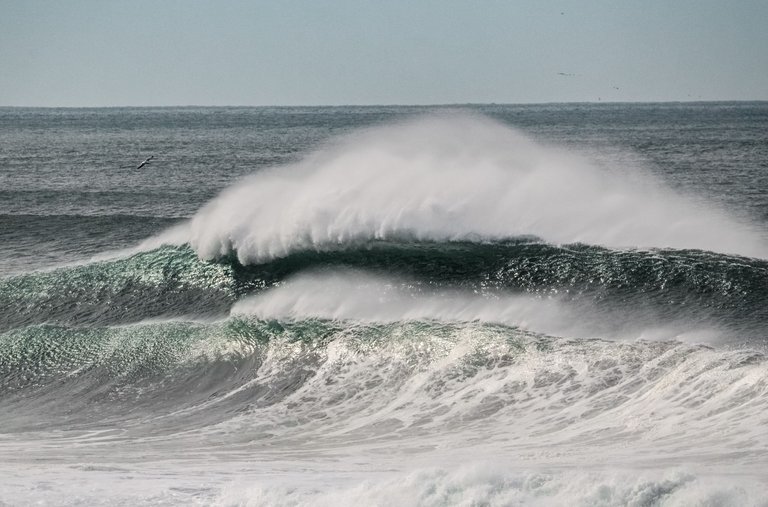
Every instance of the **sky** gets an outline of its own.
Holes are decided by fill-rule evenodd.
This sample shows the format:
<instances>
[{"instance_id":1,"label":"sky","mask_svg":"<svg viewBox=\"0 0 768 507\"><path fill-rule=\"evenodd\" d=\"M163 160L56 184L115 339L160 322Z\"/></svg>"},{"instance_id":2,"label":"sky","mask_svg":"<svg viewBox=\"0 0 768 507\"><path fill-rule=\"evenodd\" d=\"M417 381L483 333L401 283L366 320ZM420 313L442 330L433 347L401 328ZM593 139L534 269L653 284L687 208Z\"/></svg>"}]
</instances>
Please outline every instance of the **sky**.
<instances>
[{"instance_id":1,"label":"sky","mask_svg":"<svg viewBox=\"0 0 768 507\"><path fill-rule=\"evenodd\" d=\"M768 0L409 0L271 0L0 0L0 106L300 105L519 103L621 101L768 100Z\"/></svg>"}]
</instances>

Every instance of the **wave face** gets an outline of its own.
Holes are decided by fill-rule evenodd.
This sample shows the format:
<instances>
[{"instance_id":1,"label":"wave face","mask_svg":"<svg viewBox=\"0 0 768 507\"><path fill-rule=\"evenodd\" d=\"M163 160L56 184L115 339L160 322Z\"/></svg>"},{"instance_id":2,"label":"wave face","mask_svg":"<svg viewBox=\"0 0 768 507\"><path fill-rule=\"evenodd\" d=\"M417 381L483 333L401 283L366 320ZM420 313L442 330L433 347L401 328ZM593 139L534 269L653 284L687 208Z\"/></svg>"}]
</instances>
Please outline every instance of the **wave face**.
<instances>
[{"instance_id":1,"label":"wave face","mask_svg":"<svg viewBox=\"0 0 768 507\"><path fill-rule=\"evenodd\" d=\"M231 257L215 263L201 261L188 246L168 246L113 259L0 279L0 303L8 310L0 323L0 330L47 323L68 326L117 325L149 319L197 318L218 319L248 306L248 295L274 286L279 288L256 296L262 307L282 308L284 315L265 314L266 318L312 318L388 321L407 317L414 302L446 310L439 314L415 312L411 318L441 319L467 305L466 321L507 322L515 314L513 300L537 301L551 306L554 313L588 311L595 319L576 314L573 319L587 325L578 336L603 338L640 337L646 331L666 323L671 329L718 328L719 338L759 344L768 332L768 261L690 250L614 250L584 245L555 246L529 239L494 243L411 241L373 241L339 246L334 250L297 252L265 263L244 266ZM376 307L391 295L396 302L389 316L366 313L364 306ZM337 307L356 300L361 306L361 313L349 313ZM292 308L294 295L312 303ZM633 328L634 335L622 334Z\"/></svg>"},{"instance_id":2,"label":"wave face","mask_svg":"<svg viewBox=\"0 0 768 507\"><path fill-rule=\"evenodd\" d=\"M721 154L697 172L689 168L672 181L642 168L653 163L602 149L598 158L574 147L583 138L571 133L567 143L541 142L475 112L438 111L414 118L412 109L342 110L128 111L129 129L145 141L157 136L180 153L190 131L202 146L214 147L228 128L235 132L231 146L249 145L259 124L265 167L213 196L207 165L195 157L169 169L156 193L143 194L158 177L147 176L127 194L97 180L93 204L81 192L71 204L78 214L54 213L76 180L58 179L54 198L41 178L9 177L14 195L30 192L47 205L37 209L21 198L7 202L0 220L12 232L0 249L14 257L0 267L0 367L0 504L131 505L603 505L608 506L767 505L768 425L768 252L761 214L768 190L736 210L680 184L721 168ZM592 132L608 136L630 116L632 147L656 138L661 153L686 151L693 161L701 146L676 141L682 120L698 136L717 109L671 111L675 121L659 119L659 107L598 106ZM768 108L753 105L750 116L734 105L733 125L715 148L731 153L736 139L768 154L768 146L748 137L768 122ZM94 111L56 113L75 116L72 138L125 120ZM496 117L552 119L560 110L492 109ZM741 167L750 186L733 190L749 197L760 176L759 165ZM39 131L45 114L13 111ZM275 140L286 131L298 137L291 143ZM154 199L165 199L152 216Z\"/></svg>"},{"instance_id":3,"label":"wave face","mask_svg":"<svg viewBox=\"0 0 768 507\"><path fill-rule=\"evenodd\" d=\"M202 263L186 248L164 248L155 251L137 254L124 259L96 262L44 272L39 272L0 279L0 303L6 310L0 323L0 330L33 324L54 323L73 325L115 324L154 318L186 315L209 316L225 314L233 301L235 294L231 270L228 266Z\"/></svg>"}]
</instances>

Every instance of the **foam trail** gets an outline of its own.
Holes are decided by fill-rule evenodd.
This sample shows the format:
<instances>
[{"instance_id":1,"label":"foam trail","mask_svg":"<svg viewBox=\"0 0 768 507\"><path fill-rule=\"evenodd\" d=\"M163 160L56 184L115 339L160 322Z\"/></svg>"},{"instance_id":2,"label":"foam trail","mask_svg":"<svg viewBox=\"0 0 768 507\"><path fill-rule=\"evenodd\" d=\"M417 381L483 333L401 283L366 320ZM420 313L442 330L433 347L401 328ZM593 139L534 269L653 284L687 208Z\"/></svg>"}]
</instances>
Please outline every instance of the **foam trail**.
<instances>
[{"instance_id":1,"label":"foam trail","mask_svg":"<svg viewBox=\"0 0 768 507\"><path fill-rule=\"evenodd\" d=\"M205 206L187 225L186 238L202 258L213 258L235 252L242 263L261 262L302 249L324 249L347 241L402 237L430 240L487 240L532 235L557 244L581 242L619 248L630 247L692 248L757 257L768 257L768 246L755 232L713 209L707 209L668 189L643 171L608 171L566 152L537 144L504 125L483 117L459 115L421 118L408 123L371 129L345 138L295 164L263 171L231 187ZM170 241L179 242L183 236L176 228Z\"/></svg>"},{"instance_id":2,"label":"foam trail","mask_svg":"<svg viewBox=\"0 0 768 507\"><path fill-rule=\"evenodd\" d=\"M300 320L310 318L333 320L347 320L368 323L394 323L408 321L481 322L502 324L549 335L583 338L638 339L674 339L698 342L713 342L721 339L721 332L711 328L694 328L684 323L648 323L647 316L635 318L624 309L619 316L583 303L568 302L557 299L498 292L477 293L454 290L433 290L404 279L388 278L354 270L337 270L297 275L277 287L238 301L231 310L232 315L246 315L266 320Z\"/></svg>"}]
</instances>

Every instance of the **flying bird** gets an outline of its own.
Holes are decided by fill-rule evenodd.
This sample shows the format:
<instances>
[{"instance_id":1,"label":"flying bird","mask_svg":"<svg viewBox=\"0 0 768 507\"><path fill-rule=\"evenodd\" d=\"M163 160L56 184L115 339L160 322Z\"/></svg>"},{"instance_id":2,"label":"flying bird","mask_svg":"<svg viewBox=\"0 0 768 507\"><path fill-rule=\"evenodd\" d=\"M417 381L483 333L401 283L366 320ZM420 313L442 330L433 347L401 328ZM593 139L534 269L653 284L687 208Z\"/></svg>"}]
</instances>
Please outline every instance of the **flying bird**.
<instances>
[{"instance_id":1,"label":"flying bird","mask_svg":"<svg viewBox=\"0 0 768 507\"><path fill-rule=\"evenodd\" d=\"M146 159L140 164L136 167L137 170L140 169L150 162L153 158L155 156L151 156Z\"/></svg>"}]
</instances>

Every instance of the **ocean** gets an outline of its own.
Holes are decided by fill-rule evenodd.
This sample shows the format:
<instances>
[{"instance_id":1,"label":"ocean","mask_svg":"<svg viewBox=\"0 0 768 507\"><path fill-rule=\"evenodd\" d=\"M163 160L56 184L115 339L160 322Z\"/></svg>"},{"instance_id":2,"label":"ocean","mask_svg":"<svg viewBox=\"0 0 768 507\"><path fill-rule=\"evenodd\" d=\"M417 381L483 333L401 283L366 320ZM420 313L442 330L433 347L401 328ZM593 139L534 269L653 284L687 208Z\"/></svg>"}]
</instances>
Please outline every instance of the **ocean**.
<instances>
[{"instance_id":1,"label":"ocean","mask_svg":"<svg viewBox=\"0 0 768 507\"><path fill-rule=\"evenodd\" d=\"M714 103L487 105L416 107L225 107L61 109L0 108L0 505L507 506L768 506L768 102Z\"/></svg>"}]
</instances>

